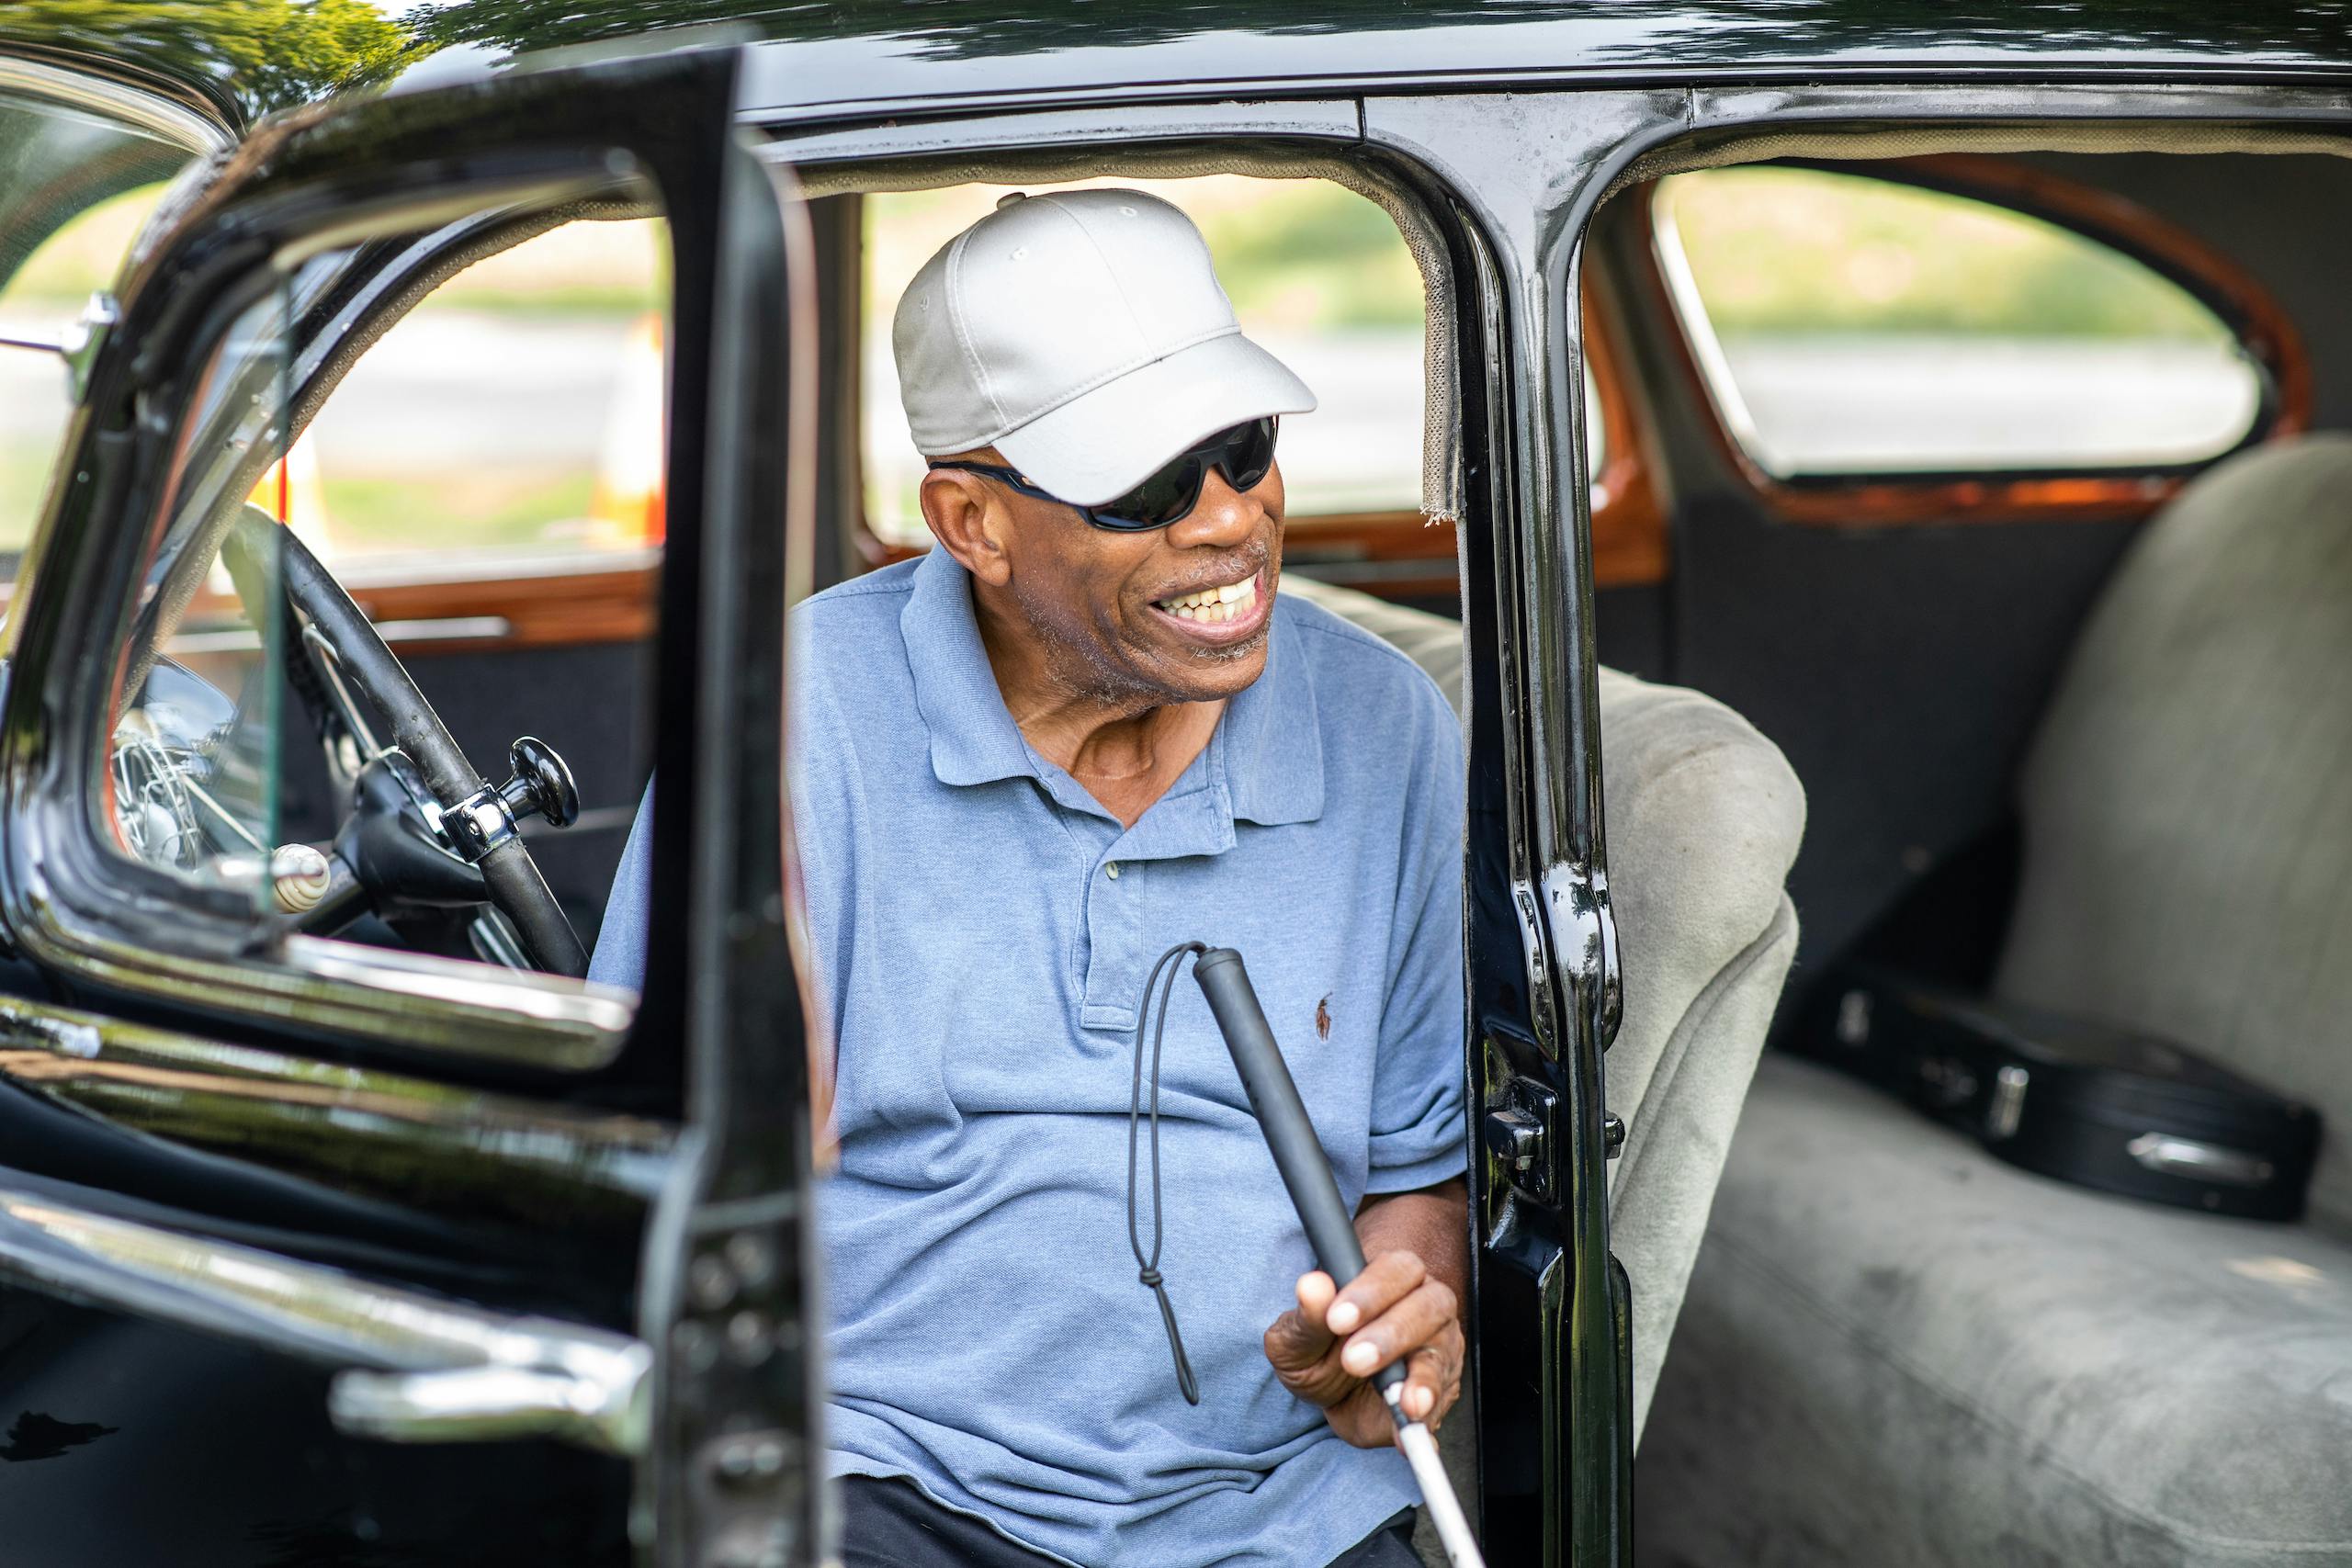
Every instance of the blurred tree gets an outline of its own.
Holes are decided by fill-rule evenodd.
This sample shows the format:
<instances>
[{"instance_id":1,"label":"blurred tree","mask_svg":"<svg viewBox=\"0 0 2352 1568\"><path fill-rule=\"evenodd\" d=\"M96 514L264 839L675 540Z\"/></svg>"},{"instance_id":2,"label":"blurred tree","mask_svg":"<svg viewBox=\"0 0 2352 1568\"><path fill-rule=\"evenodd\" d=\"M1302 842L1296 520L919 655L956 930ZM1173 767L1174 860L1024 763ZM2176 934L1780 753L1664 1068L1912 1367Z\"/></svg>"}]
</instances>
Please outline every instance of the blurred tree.
<instances>
[{"instance_id":1,"label":"blurred tree","mask_svg":"<svg viewBox=\"0 0 2352 1568\"><path fill-rule=\"evenodd\" d=\"M401 66L409 39L401 25L364 0L12 0L0 6L0 40L130 64L202 92L243 121L341 90L382 82Z\"/></svg>"},{"instance_id":2,"label":"blurred tree","mask_svg":"<svg viewBox=\"0 0 2352 1568\"><path fill-rule=\"evenodd\" d=\"M2023 37L2044 48L2124 39L2144 47L2193 48L2221 53L2307 43L2323 51L2341 49L2347 8L2343 0L2303 0L2296 6L2215 6L2211 0L2050 0L2024 8L2008 0L1620 0L1602 7L1585 0L1524 0L1506 6L1476 0L1039 0L1025 12L1003 0L610 0L593 6L575 0L427 0L401 18L424 45L476 44L519 50L605 39L660 28L741 19L772 37L836 37L872 33L924 34L944 53L978 55L1145 43L1213 31L1321 33L1426 28L1459 23L1583 22L1596 26L1595 51L1611 52L1600 28L1634 38L1645 50L1716 51L1732 58L1788 57L1913 39L1925 48L1977 43L2015 47Z\"/></svg>"}]
</instances>

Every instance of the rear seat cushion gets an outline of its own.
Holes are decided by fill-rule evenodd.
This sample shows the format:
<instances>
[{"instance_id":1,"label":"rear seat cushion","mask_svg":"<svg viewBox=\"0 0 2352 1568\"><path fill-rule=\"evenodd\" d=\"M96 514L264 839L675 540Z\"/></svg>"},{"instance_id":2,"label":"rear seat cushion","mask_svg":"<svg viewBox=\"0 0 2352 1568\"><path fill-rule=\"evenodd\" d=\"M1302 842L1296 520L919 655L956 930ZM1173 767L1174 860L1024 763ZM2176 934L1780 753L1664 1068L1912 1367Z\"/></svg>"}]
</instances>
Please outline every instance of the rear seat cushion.
<instances>
[{"instance_id":1,"label":"rear seat cushion","mask_svg":"<svg viewBox=\"0 0 2352 1568\"><path fill-rule=\"evenodd\" d=\"M2223 1220L2095 1193L2017 1171L1913 1111L1815 1065L1773 1055L1757 1074L1637 1470L1637 1541L1645 1563L1900 1567L1963 1563L2306 1568L2352 1559L2352 1250L2303 1227Z\"/></svg>"},{"instance_id":2,"label":"rear seat cushion","mask_svg":"<svg viewBox=\"0 0 2352 1568\"><path fill-rule=\"evenodd\" d=\"M1996 987L2013 998L2156 1032L2319 1108L2329 1127L2310 1196L2314 1215L2340 1234L2352 1228L2352 436L2333 434L2276 445L2233 460L2196 481L2140 536L2086 625L2024 771L2025 874Z\"/></svg>"}]
</instances>

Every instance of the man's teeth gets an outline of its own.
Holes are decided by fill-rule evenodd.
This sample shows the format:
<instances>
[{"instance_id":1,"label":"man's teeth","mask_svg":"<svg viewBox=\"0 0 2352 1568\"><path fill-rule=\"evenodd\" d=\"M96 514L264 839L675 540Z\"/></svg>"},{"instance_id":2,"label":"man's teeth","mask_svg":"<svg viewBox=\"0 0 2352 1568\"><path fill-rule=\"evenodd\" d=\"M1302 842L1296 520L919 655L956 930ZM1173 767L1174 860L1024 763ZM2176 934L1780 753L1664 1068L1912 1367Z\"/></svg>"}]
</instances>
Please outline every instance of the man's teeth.
<instances>
[{"instance_id":1,"label":"man's teeth","mask_svg":"<svg viewBox=\"0 0 2352 1568\"><path fill-rule=\"evenodd\" d=\"M1227 622L1246 617L1254 608L1256 597L1256 581L1254 575L1240 581L1156 603L1159 607L1181 618L1214 623Z\"/></svg>"}]
</instances>

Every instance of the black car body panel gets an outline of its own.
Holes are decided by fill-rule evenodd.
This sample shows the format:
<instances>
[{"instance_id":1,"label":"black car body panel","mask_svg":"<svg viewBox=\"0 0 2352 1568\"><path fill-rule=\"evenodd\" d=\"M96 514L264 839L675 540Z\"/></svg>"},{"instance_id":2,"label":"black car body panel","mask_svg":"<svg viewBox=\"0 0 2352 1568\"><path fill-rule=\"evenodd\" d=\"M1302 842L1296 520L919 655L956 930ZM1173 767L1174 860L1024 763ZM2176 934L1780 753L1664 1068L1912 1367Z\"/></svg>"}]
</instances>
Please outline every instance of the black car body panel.
<instances>
[{"instance_id":1,"label":"black car body panel","mask_svg":"<svg viewBox=\"0 0 2352 1568\"><path fill-rule=\"evenodd\" d=\"M2352 77L2352 25L2333 7L1716 5L1048 6L1021 17L960 1L924 5L445 6L390 41L367 28L298 70L248 33L200 28L177 6L106 37L34 6L0 21L0 46L153 90L228 130L259 126L127 280L125 326L101 364L17 627L0 761L9 804L5 898L27 996L0 1001L0 1189L483 1305L641 1336L655 1358L636 1493L648 1562L815 1561L819 1411L807 1200L813 1132L784 876L782 613L818 576L808 335L788 321L813 263L795 217L756 223L775 165L1108 141L1144 101L1152 139L1343 152L1412 194L1446 241L1463 386L1462 570L1470 676L1468 1082L1476 1104L1537 1114L1546 1135L1530 1171L1474 1160L1480 1516L1496 1562L1611 1564L1630 1559L1629 1287L1609 1253L1603 1064L1621 998L1601 823L1594 611L1576 310L1585 224L1619 175L1677 138L1771 124L2050 119L2340 123ZM225 288L293 229L509 160L511 174L601 134L656 169L692 275L679 294L670 571L663 580L655 906L687 912L662 929L627 1049L558 1067L468 1049L446 1020L404 1042L331 998L264 1011L223 992L138 982L133 953L179 911L122 879L67 813L73 768L91 752L89 628L120 622L151 445L139 400L172 402ZM72 1391L97 1358L252 1380L272 1416L235 1528L290 1561L449 1562L435 1529L558 1562L624 1557L618 1463L529 1443L466 1450L373 1449L326 1426L326 1382L314 1364L206 1340L55 1282L0 1297L0 1331L44 1347L22 1387ZM57 1505L88 1510L135 1493L158 1450L83 1432L128 1421L58 1395L20 1442L75 1446L83 1463ZM209 1397L158 1372L149 1416L178 1442ZM576 1537L495 1531L492 1498L587 1521ZM327 1473L299 1507L270 1503L269 1474ZM103 941L60 940L57 911L75 908ZM0 1274L38 1280L28 1251Z\"/></svg>"}]
</instances>

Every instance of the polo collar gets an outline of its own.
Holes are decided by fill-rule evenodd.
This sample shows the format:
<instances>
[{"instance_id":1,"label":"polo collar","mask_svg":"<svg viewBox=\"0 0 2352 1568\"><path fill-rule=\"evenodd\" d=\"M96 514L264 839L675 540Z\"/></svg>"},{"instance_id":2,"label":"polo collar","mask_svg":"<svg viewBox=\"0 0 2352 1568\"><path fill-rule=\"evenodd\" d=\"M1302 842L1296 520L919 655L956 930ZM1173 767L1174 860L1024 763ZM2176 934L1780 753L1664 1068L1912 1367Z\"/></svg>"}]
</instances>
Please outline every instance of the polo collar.
<instances>
[{"instance_id":1,"label":"polo collar","mask_svg":"<svg viewBox=\"0 0 2352 1568\"><path fill-rule=\"evenodd\" d=\"M899 624L912 678L915 704L927 730L933 772L943 784L972 785L1038 774L1037 767L1001 695L978 628L967 573L946 551L933 547L918 563ZM1323 805L1323 764L1315 686L1303 634L1277 596L1268 665L1259 680L1230 699L1211 743L1211 773L1222 773L1232 818L1270 826L1318 818Z\"/></svg>"},{"instance_id":2,"label":"polo collar","mask_svg":"<svg viewBox=\"0 0 2352 1568\"><path fill-rule=\"evenodd\" d=\"M1276 593L1268 665L1259 680L1231 698L1218 724L1233 818L1269 826L1316 820L1322 810L1324 791L1320 723L1306 633L1293 620L1294 605Z\"/></svg>"},{"instance_id":3,"label":"polo collar","mask_svg":"<svg viewBox=\"0 0 2352 1568\"><path fill-rule=\"evenodd\" d=\"M973 785L1035 774L1030 754L996 683L977 624L967 572L944 549L933 547L919 558L900 626L912 677L915 703L928 731L930 755L935 777L947 785Z\"/></svg>"}]
</instances>

